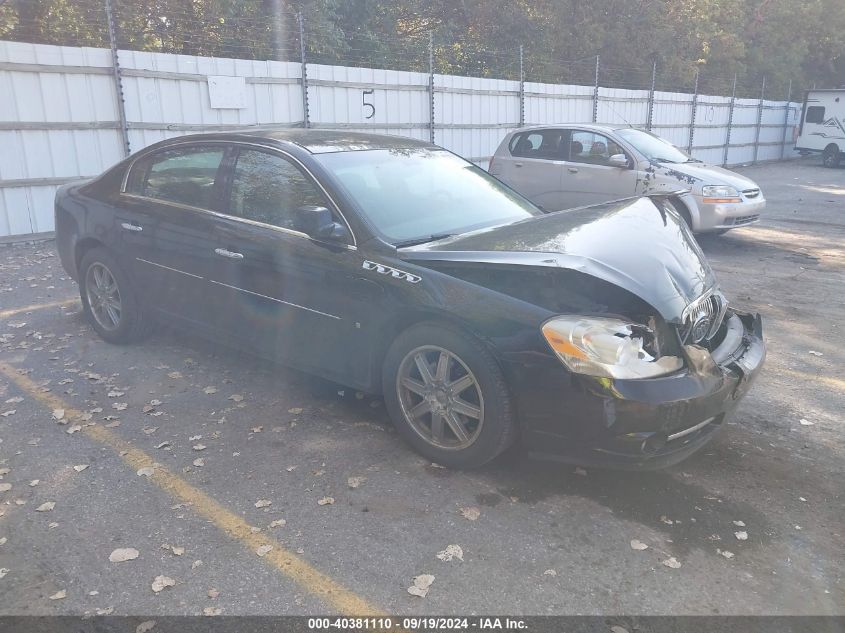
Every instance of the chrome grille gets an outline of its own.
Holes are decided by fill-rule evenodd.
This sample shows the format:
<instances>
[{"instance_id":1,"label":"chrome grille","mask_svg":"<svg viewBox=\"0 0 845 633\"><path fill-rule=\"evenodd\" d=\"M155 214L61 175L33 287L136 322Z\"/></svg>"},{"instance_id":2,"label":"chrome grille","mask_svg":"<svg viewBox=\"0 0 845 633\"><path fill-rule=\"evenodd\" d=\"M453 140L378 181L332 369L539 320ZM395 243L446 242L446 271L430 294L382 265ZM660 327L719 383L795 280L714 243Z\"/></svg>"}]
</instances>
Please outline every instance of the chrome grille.
<instances>
[{"instance_id":1,"label":"chrome grille","mask_svg":"<svg viewBox=\"0 0 845 633\"><path fill-rule=\"evenodd\" d=\"M742 193L744 197L751 199L756 198L760 193L760 188L753 188L751 189L743 190Z\"/></svg>"},{"instance_id":2,"label":"chrome grille","mask_svg":"<svg viewBox=\"0 0 845 633\"><path fill-rule=\"evenodd\" d=\"M682 318L683 323L680 330L681 338L683 343L691 342L696 343L711 339L716 333L720 326L727 308L727 302L720 291L716 290L707 293L689 305L684 311Z\"/></svg>"}]
</instances>

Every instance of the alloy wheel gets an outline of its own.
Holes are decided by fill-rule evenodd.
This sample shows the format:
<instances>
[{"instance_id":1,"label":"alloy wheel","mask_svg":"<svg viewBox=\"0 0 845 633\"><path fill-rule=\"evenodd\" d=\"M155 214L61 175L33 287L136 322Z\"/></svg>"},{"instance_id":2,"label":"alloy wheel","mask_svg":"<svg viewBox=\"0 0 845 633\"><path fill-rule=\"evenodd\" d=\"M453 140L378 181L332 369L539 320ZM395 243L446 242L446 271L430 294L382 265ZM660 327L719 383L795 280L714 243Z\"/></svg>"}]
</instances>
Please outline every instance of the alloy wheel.
<instances>
[{"instance_id":1,"label":"alloy wheel","mask_svg":"<svg viewBox=\"0 0 845 633\"><path fill-rule=\"evenodd\" d=\"M101 262L95 262L87 269L85 284L86 298L92 314L99 325L106 330L111 331L115 330L119 327L122 313L122 307L119 289L113 273Z\"/></svg>"},{"instance_id":2,"label":"alloy wheel","mask_svg":"<svg viewBox=\"0 0 845 633\"><path fill-rule=\"evenodd\" d=\"M423 346L410 351L401 362L397 376L397 393L402 412L408 424L428 443L441 449L462 450L473 444L480 434L484 419L484 401L479 382L466 364L456 354L437 346Z\"/></svg>"}]
</instances>

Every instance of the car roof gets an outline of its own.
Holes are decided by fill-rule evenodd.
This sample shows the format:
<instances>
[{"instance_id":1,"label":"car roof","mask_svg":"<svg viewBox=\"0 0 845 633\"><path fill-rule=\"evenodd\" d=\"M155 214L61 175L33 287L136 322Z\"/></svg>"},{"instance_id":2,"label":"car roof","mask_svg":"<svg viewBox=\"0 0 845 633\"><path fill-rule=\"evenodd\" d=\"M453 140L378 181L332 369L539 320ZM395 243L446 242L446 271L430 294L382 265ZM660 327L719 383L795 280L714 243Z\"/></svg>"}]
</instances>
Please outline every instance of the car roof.
<instances>
[{"instance_id":1,"label":"car roof","mask_svg":"<svg viewBox=\"0 0 845 633\"><path fill-rule=\"evenodd\" d=\"M604 132L609 132L617 130L630 128L639 129L635 126L616 124L588 123L552 123L543 125L534 125L523 127L513 131L512 134L533 130L558 129L569 129L574 128L591 131Z\"/></svg>"},{"instance_id":2,"label":"car roof","mask_svg":"<svg viewBox=\"0 0 845 633\"><path fill-rule=\"evenodd\" d=\"M436 147L430 143L411 138L393 135L365 133L346 130L316 130L297 128L245 128L230 131L180 136L158 144L159 148L172 142L176 143L194 141L226 141L263 140L294 144L313 154L324 153L381 149L404 149L424 147L432 148Z\"/></svg>"}]
</instances>

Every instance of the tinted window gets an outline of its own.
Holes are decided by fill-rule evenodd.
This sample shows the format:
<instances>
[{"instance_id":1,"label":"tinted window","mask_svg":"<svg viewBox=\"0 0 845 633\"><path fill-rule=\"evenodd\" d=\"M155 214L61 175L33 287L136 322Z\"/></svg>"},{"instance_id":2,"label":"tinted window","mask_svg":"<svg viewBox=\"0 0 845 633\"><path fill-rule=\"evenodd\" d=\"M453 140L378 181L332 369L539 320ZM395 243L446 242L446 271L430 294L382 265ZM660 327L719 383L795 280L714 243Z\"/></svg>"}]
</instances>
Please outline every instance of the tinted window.
<instances>
[{"instance_id":1,"label":"tinted window","mask_svg":"<svg viewBox=\"0 0 845 633\"><path fill-rule=\"evenodd\" d=\"M570 144L570 161L575 162L602 165L608 165L610 156L624 153L618 144L603 135L592 132L582 131L573 131Z\"/></svg>"},{"instance_id":2,"label":"tinted window","mask_svg":"<svg viewBox=\"0 0 845 633\"><path fill-rule=\"evenodd\" d=\"M561 160L565 158L565 144L561 141L566 134L564 130L538 130L519 134L514 136L509 147L512 155L518 157L532 158L552 160Z\"/></svg>"},{"instance_id":3,"label":"tinted window","mask_svg":"<svg viewBox=\"0 0 845 633\"><path fill-rule=\"evenodd\" d=\"M215 179L224 154L224 148L180 148L156 153L140 161L133 167L126 191L148 197L202 208L215 209Z\"/></svg>"},{"instance_id":4,"label":"tinted window","mask_svg":"<svg viewBox=\"0 0 845 633\"><path fill-rule=\"evenodd\" d=\"M239 217L289 229L294 229L294 210L304 205L329 206L320 189L301 171L289 161L276 154L254 150L242 150L239 154L234 171L229 212Z\"/></svg>"},{"instance_id":5,"label":"tinted window","mask_svg":"<svg viewBox=\"0 0 845 633\"><path fill-rule=\"evenodd\" d=\"M824 119L825 107L821 106L809 106L806 111L805 122L810 123L823 123Z\"/></svg>"},{"instance_id":6,"label":"tinted window","mask_svg":"<svg viewBox=\"0 0 845 633\"><path fill-rule=\"evenodd\" d=\"M474 229L510 223L542 214L539 209L478 167L446 151L426 148L410 148L389 150L349 151L314 155L355 201L363 214L380 233L395 243L446 233L459 233Z\"/></svg>"}]
</instances>

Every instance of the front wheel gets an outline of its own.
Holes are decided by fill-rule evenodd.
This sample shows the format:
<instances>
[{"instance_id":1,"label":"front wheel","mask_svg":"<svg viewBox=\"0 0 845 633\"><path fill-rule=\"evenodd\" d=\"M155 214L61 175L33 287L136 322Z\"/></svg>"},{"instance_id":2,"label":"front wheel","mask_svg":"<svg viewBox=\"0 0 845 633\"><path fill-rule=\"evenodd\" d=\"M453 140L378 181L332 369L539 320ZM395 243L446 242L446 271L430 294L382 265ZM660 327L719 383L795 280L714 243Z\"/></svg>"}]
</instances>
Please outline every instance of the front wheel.
<instances>
[{"instance_id":1,"label":"front wheel","mask_svg":"<svg viewBox=\"0 0 845 633\"><path fill-rule=\"evenodd\" d=\"M80 264L80 294L84 312L100 337L111 343L124 344L140 339L148 332L148 321L140 306L136 294L127 277L111 253L106 248L94 248L84 255Z\"/></svg>"},{"instance_id":2,"label":"front wheel","mask_svg":"<svg viewBox=\"0 0 845 633\"><path fill-rule=\"evenodd\" d=\"M837 145L832 143L826 147L822 154L822 161L824 166L830 168L835 168L839 165L841 157L841 153Z\"/></svg>"},{"instance_id":3,"label":"front wheel","mask_svg":"<svg viewBox=\"0 0 845 633\"><path fill-rule=\"evenodd\" d=\"M404 332L393 342L386 356L383 371L383 387L386 406L397 429L421 454L440 464L461 468L471 468L480 466L496 457L513 443L517 434L517 426L504 376L490 352L478 341L453 329L433 324L420 324Z\"/></svg>"}]
</instances>

